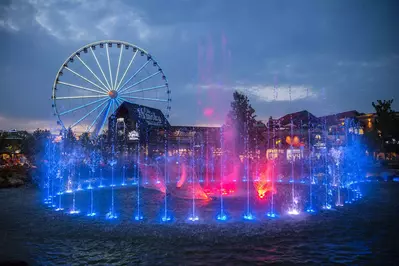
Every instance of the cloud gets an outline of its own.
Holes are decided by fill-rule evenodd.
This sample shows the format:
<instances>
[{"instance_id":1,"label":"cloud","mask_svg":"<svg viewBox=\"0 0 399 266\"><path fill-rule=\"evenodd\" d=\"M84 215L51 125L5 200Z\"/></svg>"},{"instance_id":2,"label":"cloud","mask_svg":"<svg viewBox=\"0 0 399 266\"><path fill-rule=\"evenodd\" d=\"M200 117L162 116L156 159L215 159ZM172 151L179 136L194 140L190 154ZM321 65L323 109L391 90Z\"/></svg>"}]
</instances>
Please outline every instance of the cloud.
<instances>
[{"instance_id":1,"label":"cloud","mask_svg":"<svg viewBox=\"0 0 399 266\"><path fill-rule=\"evenodd\" d=\"M246 91L250 94L256 97L258 100L267 102L278 101L293 101L305 99L313 99L318 97L318 94L314 91L312 87L307 86L303 85L294 85L292 86L284 85L276 87L269 85L254 85L256 86L244 87L237 87L236 89L245 93Z\"/></svg>"},{"instance_id":2,"label":"cloud","mask_svg":"<svg viewBox=\"0 0 399 266\"><path fill-rule=\"evenodd\" d=\"M202 90L227 91L233 91L237 90L253 98L258 101L268 102L279 101L293 101L307 99L313 99L318 98L319 94L312 86L300 85L280 85L276 87L272 85L265 85L261 84L255 85L246 85L242 82L237 82L238 85L227 85L214 83L204 84L186 84L185 90L191 92L195 89Z\"/></svg>"},{"instance_id":3,"label":"cloud","mask_svg":"<svg viewBox=\"0 0 399 266\"><path fill-rule=\"evenodd\" d=\"M21 29L20 28L18 24L18 20L16 16L19 12L19 8L17 4L11 3L10 5L2 7L2 9L0 5L0 29L4 29L13 32L17 32Z\"/></svg>"},{"instance_id":4,"label":"cloud","mask_svg":"<svg viewBox=\"0 0 399 266\"><path fill-rule=\"evenodd\" d=\"M9 29L13 31L18 31L21 29L30 27L32 22L41 28L44 32L60 41L68 41L77 42L92 41L98 39L110 39L117 38L123 33L134 37L142 42L148 42L162 36L170 31L170 27L154 26L150 26L146 21L146 14L134 6L126 4L120 0L114 0L111 5L107 0L88 1L84 0L74 0L70 1L62 0L57 1L53 0L29 0L26 2L17 2L5 7L4 14L4 18L0 20L0 27ZM30 21L21 18L29 15L33 16Z\"/></svg>"}]
</instances>

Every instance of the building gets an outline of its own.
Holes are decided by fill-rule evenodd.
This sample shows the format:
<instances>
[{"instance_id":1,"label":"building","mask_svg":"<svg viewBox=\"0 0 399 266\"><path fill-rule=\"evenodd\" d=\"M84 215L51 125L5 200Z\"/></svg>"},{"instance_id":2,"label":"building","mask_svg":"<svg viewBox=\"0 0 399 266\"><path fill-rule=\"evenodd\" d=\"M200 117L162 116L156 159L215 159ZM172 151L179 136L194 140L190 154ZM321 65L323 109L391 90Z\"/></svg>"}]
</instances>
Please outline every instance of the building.
<instances>
[{"instance_id":1,"label":"building","mask_svg":"<svg viewBox=\"0 0 399 266\"><path fill-rule=\"evenodd\" d=\"M374 128L376 114L366 114L353 110L326 116L318 117L304 109L303 111L288 114L276 119L270 118L266 124L259 122L255 125L259 137L256 144L258 154L264 154L269 158L280 158L285 160L305 158L311 152L321 153L333 147L343 146L354 140L356 136L360 136ZM169 153L183 155L193 151L220 154L220 127L207 127L170 125L168 120L160 110L141 105L123 102L111 117L108 124L109 139L115 141L121 150L123 146L131 150L135 150L138 144L145 146L148 154L163 154L166 146Z\"/></svg>"},{"instance_id":2,"label":"building","mask_svg":"<svg viewBox=\"0 0 399 266\"><path fill-rule=\"evenodd\" d=\"M120 149L124 145L130 150L134 150L138 144L145 147L149 154L163 153L167 144L168 150L171 154L179 153L184 154L193 148L200 149L202 145L206 150L210 147L220 146L220 136L218 127L179 126L171 126L169 122L164 115L161 110L141 105L125 102L123 102L109 119L108 128L108 135L109 141L115 140Z\"/></svg>"}]
</instances>

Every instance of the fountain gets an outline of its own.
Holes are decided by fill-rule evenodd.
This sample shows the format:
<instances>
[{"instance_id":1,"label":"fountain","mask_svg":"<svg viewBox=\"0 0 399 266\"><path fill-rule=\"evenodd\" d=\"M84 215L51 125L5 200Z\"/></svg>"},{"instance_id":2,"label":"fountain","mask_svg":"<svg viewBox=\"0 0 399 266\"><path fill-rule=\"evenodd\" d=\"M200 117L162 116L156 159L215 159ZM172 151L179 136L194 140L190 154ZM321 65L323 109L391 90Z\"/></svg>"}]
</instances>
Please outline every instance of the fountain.
<instances>
[{"instance_id":1,"label":"fountain","mask_svg":"<svg viewBox=\"0 0 399 266\"><path fill-rule=\"evenodd\" d=\"M347 140L344 146L328 145L327 122L312 121L308 112L307 121L289 116L288 135L281 135L277 122L271 119L267 122L268 151L263 153L258 137L249 132L248 118L244 125L244 136L240 156L231 145L231 128L221 127L215 136L205 130L190 127L188 148L179 135L176 143L170 143L170 151L168 139L169 129L165 126L158 136L156 144L150 141L148 128L142 128L138 121L135 128L143 133L141 139L133 140L128 144L118 142L110 130L107 143L104 137L98 138L88 150L82 149L78 143L73 144L67 137L59 143L48 140L46 151L45 174L42 181L44 199L47 206L61 211L68 207L67 213L77 215L84 213L88 216L104 217L108 219L125 219L127 210L133 221L144 221L144 208L146 221L171 222L192 222L211 223L215 220L220 221L233 222L239 220L261 220L257 213L265 213L266 218L276 218L283 219L287 216L307 215L315 213L321 209L330 210L358 200L363 196L360 183L364 175L362 171L366 161L358 136L349 130L359 126L351 120L345 121L345 136ZM281 152L284 145L288 146L286 154ZM294 127L301 128L294 132Z\"/></svg>"}]
</instances>

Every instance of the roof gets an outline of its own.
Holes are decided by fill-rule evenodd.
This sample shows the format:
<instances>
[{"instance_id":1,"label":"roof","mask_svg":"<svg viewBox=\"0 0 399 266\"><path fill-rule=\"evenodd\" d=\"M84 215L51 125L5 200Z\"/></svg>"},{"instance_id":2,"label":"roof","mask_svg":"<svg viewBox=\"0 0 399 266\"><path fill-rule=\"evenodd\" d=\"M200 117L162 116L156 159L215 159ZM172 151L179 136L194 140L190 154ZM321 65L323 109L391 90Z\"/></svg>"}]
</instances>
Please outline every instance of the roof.
<instances>
[{"instance_id":1,"label":"roof","mask_svg":"<svg viewBox=\"0 0 399 266\"><path fill-rule=\"evenodd\" d=\"M288 114L280 118L279 121L282 127L291 123L291 115L292 117L293 123L296 125L298 125L302 122L303 125L318 121L318 118L311 113L306 110L304 110L302 111L289 114Z\"/></svg>"},{"instance_id":2,"label":"roof","mask_svg":"<svg viewBox=\"0 0 399 266\"><path fill-rule=\"evenodd\" d=\"M360 113L359 112L355 110L350 110L352 111L348 111L335 114L321 117L319 118L323 120L323 121L325 120L327 124L337 124L339 121L340 120L347 118L354 118L360 115Z\"/></svg>"},{"instance_id":3,"label":"roof","mask_svg":"<svg viewBox=\"0 0 399 266\"><path fill-rule=\"evenodd\" d=\"M161 110L154 108L142 105L135 104L127 102L123 102L117 109L115 112L116 117L120 117L126 115L131 118L135 121L140 122L140 125L145 127L152 126L162 127L164 126L171 127L168 121L164 115Z\"/></svg>"}]
</instances>

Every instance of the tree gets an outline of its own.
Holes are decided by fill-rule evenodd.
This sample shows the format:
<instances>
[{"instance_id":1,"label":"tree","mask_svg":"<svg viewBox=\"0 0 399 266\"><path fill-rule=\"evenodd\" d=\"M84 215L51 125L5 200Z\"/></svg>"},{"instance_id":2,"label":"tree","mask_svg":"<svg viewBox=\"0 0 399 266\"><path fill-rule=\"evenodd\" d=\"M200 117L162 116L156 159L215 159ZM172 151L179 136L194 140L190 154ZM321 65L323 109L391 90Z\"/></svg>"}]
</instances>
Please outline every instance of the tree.
<instances>
[{"instance_id":1,"label":"tree","mask_svg":"<svg viewBox=\"0 0 399 266\"><path fill-rule=\"evenodd\" d=\"M232 146L230 148L232 152L238 155L243 153L245 148L244 146L247 128L249 140L253 140L257 134L256 126L255 111L250 104L247 96L242 93L235 91L233 94L233 102L231 102L231 109L228 114L224 127L224 131L230 133L231 139L225 140L230 142ZM250 142L250 147L253 146L253 142Z\"/></svg>"},{"instance_id":2,"label":"tree","mask_svg":"<svg viewBox=\"0 0 399 266\"><path fill-rule=\"evenodd\" d=\"M36 129L31 135L27 132L23 132L20 134L24 137L23 138L21 145L21 152L32 162L36 161L37 162L43 161L46 153L46 146L51 137L51 131L47 130Z\"/></svg>"},{"instance_id":3,"label":"tree","mask_svg":"<svg viewBox=\"0 0 399 266\"><path fill-rule=\"evenodd\" d=\"M384 145L385 141L392 141L392 139L398 139L399 135L398 124L399 120L396 118L396 114L394 110L393 111L391 107L394 100L377 100L377 103L372 102L373 107L375 108L376 114L376 119L375 127L378 131L380 137L382 150L385 150L386 145Z\"/></svg>"},{"instance_id":4,"label":"tree","mask_svg":"<svg viewBox=\"0 0 399 266\"><path fill-rule=\"evenodd\" d=\"M63 141L64 148L65 152L70 153L72 153L73 152L77 142L76 138L71 128L69 128L65 133Z\"/></svg>"},{"instance_id":5,"label":"tree","mask_svg":"<svg viewBox=\"0 0 399 266\"><path fill-rule=\"evenodd\" d=\"M90 138L90 136L88 132L85 132L81 134L79 138L79 143L80 145L83 149L85 151L91 150L92 146L92 142Z\"/></svg>"},{"instance_id":6,"label":"tree","mask_svg":"<svg viewBox=\"0 0 399 266\"><path fill-rule=\"evenodd\" d=\"M395 132L395 113L392 109L391 106L393 102L393 100L377 100L377 103L372 102L373 107L375 108L376 114L376 127L379 131L383 140L390 138L392 138Z\"/></svg>"}]
</instances>

